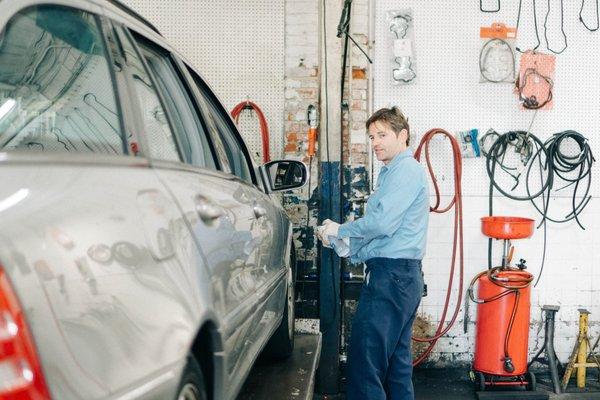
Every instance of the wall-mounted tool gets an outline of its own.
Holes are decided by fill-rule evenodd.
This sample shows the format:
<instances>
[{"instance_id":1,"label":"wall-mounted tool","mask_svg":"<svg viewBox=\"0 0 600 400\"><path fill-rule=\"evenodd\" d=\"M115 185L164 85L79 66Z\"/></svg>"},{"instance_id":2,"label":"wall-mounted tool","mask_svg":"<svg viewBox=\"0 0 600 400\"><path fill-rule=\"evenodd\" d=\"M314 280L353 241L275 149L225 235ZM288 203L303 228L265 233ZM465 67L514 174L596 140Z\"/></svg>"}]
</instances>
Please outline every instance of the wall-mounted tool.
<instances>
[{"instance_id":1,"label":"wall-mounted tool","mask_svg":"<svg viewBox=\"0 0 600 400\"><path fill-rule=\"evenodd\" d=\"M388 11L387 17L392 39L391 45L392 61L392 82L395 84L404 84L409 83L415 79L416 75L414 65L414 55L412 43L413 31L413 21L412 10L407 9L395 10Z\"/></svg>"},{"instance_id":2,"label":"wall-mounted tool","mask_svg":"<svg viewBox=\"0 0 600 400\"><path fill-rule=\"evenodd\" d=\"M480 151L478 139L478 129L473 129L466 131L460 131L455 134L455 136L460 146L461 152L463 158L474 158L480 156Z\"/></svg>"},{"instance_id":3,"label":"wall-mounted tool","mask_svg":"<svg viewBox=\"0 0 600 400\"><path fill-rule=\"evenodd\" d=\"M547 110L552 108L553 90L554 83L553 79L555 68L555 56L531 51L522 54L520 61L520 70L519 75L515 83L515 92L518 96L523 109L532 110L544 109Z\"/></svg>"},{"instance_id":4,"label":"wall-mounted tool","mask_svg":"<svg viewBox=\"0 0 600 400\"><path fill-rule=\"evenodd\" d=\"M317 133L318 123L318 112L315 106L311 104L307 109L307 121L309 126L308 135L308 155L311 159L316 153L316 144L318 137Z\"/></svg>"},{"instance_id":5,"label":"wall-mounted tool","mask_svg":"<svg viewBox=\"0 0 600 400\"><path fill-rule=\"evenodd\" d=\"M480 27L480 36L482 43L479 56L480 83L490 82L493 83L512 83L515 79L515 50L516 28L508 27L502 23L494 23L490 26Z\"/></svg>"}]
</instances>

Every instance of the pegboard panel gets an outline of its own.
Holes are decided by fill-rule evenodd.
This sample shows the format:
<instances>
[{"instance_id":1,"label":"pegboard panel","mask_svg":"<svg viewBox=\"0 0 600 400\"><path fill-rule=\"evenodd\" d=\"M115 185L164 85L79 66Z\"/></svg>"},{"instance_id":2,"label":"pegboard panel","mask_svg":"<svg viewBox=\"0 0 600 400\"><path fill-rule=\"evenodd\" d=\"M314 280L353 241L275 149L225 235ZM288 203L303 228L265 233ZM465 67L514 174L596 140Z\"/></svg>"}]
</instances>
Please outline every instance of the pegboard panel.
<instances>
[{"instance_id":1,"label":"pegboard panel","mask_svg":"<svg viewBox=\"0 0 600 400\"><path fill-rule=\"evenodd\" d=\"M512 84L479 83L479 54L482 43L479 37L479 28L499 21L515 27L519 0L502 0L500 13L491 14L481 13L477 2L444 0L436 2L376 0L373 109L397 104L408 116L413 136L411 146L415 149L425 132L433 128L442 128L452 133L477 128L482 135L490 128L502 133L512 130L528 130L535 113L531 131L543 141L556 132L572 129L586 135L596 158L600 156L600 81L597 72L599 66L600 34L587 31L579 21L578 15L581 2L564 2L564 30L567 35L568 48L556 58L553 105L552 110L521 111ZM543 229L537 229L531 239L517 241L513 260L526 259L529 270L536 278L541 275L540 284L532 291L531 310L532 314L531 337L536 339L536 329L543 329L539 311L542 304L557 304L562 307L557 317L557 336L562 339L557 347L561 361L566 360L576 338L577 308L586 307L598 313L599 261L600 200L594 197L581 215L584 231L573 221L564 224L548 223L546 257L542 275L541 265L544 242ZM480 217L487 215L489 182L484 158L463 159L464 265L466 282L487 266L487 241L480 231ZM440 319L445 298L452 252L453 212L431 215L424 271L429 292L420 309L426 319L436 322ZM417 77L411 85L393 86L390 81L386 11L401 8L412 8L414 21L414 51ZM475 308L472 302L467 334L463 333L463 311L445 339L437 344L431 359L445 364L444 359L471 361L474 347ZM453 192L453 170L449 139L435 138L430 145L433 165L443 194L442 205L447 205ZM512 201L495 191L494 205L495 215L517 215L541 219L531 203ZM536 44L531 1L523 1L518 46L526 50ZM560 27L560 1L550 1L552 8L547 24L552 49L563 45ZM550 214L563 219L572 208L569 192L553 192ZM545 52L544 21L548 5L546 1L536 0L538 30L542 43L538 50ZM595 162L593 170L592 195L600 195L599 166ZM584 16L591 26L595 23L595 2L587 1ZM493 263L500 262L501 242L493 241ZM530 341L530 357L541 345L537 339ZM374 175L378 174L381 165L375 160ZM508 186L511 178L505 178L503 187ZM513 162L519 156L510 153Z\"/></svg>"},{"instance_id":2,"label":"pegboard panel","mask_svg":"<svg viewBox=\"0 0 600 400\"><path fill-rule=\"evenodd\" d=\"M452 133L477 128L482 136L490 127L501 133L511 130L527 130L535 114L531 131L544 141L554 133L570 129L578 131L587 137L596 157L600 154L600 112L600 82L597 72L599 66L600 32L593 33L586 30L579 20L580 2L564 2L564 30L567 36L568 48L556 58L553 106L552 110L521 111L512 84L479 83L479 54L482 43L479 37L479 28L495 22L502 22L515 27L519 1L502 1L500 12L493 14L480 13L478 3L446 0L436 2L379 0L375 4L374 111L385 106L398 105L409 119L412 136L411 146L415 149L426 130L433 128L442 128ZM387 10L412 8L414 21L414 50L417 77L411 84L395 86L390 83L388 44L389 26L386 17ZM485 171L485 159L463 159L463 195L485 196L488 191L489 180ZM452 192L452 161L448 140L439 138L433 141L430 147L434 165L439 172L441 188L446 195ZM535 45L532 2L523 1L517 46L525 50ZM560 26L560 2L553 1L547 24L550 46L558 50L564 45ZM537 50L547 53L544 35L544 22L548 2L537 0L536 4L538 29L542 44ZM594 2L587 2L583 15L591 27L595 21ZM592 195L600 195L600 184L592 182ZM381 166L375 159L373 172L375 180ZM598 177L599 167L596 162L593 175ZM556 196L564 195L559 191Z\"/></svg>"},{"instance_id":3,"label":"pegboard panel","mask_svg":"<svg viewBox=\"0 0 600 400\"><path fill-rule=\"evenodd\" d=\"M283 154L284 82L284 2L264 0L241 1L177 0L125 0L124 2L154 24L171 44L190 60L214 90L229 111L238 103L248 99L254 102L262 109L268 124L270 135L270 150L272 159L281 158ZM257 163L261 163L262 146L258 118L252 113L243 111L239 129Z\"/></svg>"}]
</instances>

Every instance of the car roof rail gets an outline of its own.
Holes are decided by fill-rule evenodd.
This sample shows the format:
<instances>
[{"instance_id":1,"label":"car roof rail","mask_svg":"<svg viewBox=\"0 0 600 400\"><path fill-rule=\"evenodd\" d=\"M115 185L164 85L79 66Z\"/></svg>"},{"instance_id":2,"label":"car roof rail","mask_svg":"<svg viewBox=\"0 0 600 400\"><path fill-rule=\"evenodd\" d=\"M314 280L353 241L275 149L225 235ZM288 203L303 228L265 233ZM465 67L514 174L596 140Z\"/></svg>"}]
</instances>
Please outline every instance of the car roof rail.
<instances>
[{"instance_id":1,"label":"car roof rail","mask_svg":"<svg viewBox=\"0 0 600 400\"><path fill-rule=\"evenodd\" d=\"M145 18L128 6L121 2L117 0L106 0L110 3L120 9L126 12L130 15L135 18L139 21L143 23L158 34L162 36L162 35L156 27Z\"/></svg>"}]
</instances>

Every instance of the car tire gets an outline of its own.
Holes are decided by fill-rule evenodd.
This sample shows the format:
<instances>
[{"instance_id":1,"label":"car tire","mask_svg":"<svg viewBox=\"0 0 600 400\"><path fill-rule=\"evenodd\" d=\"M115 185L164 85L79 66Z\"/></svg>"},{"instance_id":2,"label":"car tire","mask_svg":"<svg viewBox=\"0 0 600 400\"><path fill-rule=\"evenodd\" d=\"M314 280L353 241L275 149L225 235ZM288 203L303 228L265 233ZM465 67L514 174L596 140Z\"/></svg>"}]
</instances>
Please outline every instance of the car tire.
<instances>
[{"instance_id":1,"label":"car tire","mask_svg":"<svg viewBox=\"0 0 600 400\"><path fill-rule=\"evenodd\" d=\"M194 356L190 355L189 354L187 363L185 367L175 400L207 400L208 398L201 368Z\"/></svg>"},{"instance_id":2,"label":"car tire","mask_svg":"<svg viewBox=\"0 0 600 400\"><path fill-rule=\"evenodd\" d=\"M292 245L290 257L290 265L288 271L288 275L286 295L286 303L282 320L280 324L267 344L263 353L267 358L274 359L283 359L288 357L292 354L294 347L295 315L295 290L296 256L295 249Z\"/></svg>"}]
</instances>

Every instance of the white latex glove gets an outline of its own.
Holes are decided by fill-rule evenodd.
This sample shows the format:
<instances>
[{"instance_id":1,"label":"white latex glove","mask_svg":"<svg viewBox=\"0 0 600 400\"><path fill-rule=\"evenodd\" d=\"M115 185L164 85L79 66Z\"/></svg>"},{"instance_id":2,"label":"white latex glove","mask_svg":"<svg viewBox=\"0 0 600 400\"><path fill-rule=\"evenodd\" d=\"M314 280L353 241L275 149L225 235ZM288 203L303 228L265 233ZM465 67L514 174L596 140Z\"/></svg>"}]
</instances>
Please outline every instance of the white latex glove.
<instances>
[{"instance_id":1,"label":"white latex glove","mask_svg":"<svg viewBox=\"0 0 600 400\"><path fill-rule=\"evenodd\" d=\"M337 238L338 232L340 226L341 225L337 223L328 219L326 221L325 219L323 226L324 228L322 234L324 238L329 238L329 236L333 236L333 237Z\"/></svg>"},{"instance_id":2,"label":"white latex glove","mask_svg":"<svg viewBox=\"0 0 600 400\"><path fill-rule=\"evenodd\" d=\"M323 237L324 225L320 225L322 226L317 226L316 231L316 233L317 239L321 241L324 247L330 248L330 246L329 241L325 238Z\"/></svg>"},{"instance_id":3,"label":"white latex glove","mask_svg":"<svg viewBox=\"0 0 600 400\"><path fill-rule=\"evenodd\" d=\"M327 218L323 223L323 225L317 227L317 238L322 241L323 245L326 247L331 248L331 245L329 239L330 236L336 237L339 229L339 224Z\"/></svg>"}]
</instances>

